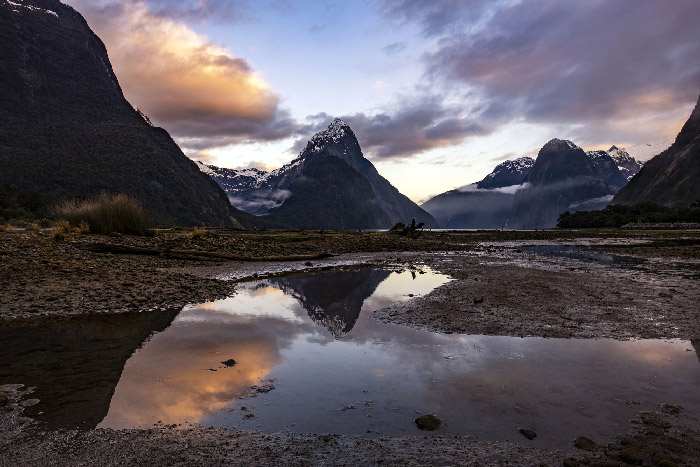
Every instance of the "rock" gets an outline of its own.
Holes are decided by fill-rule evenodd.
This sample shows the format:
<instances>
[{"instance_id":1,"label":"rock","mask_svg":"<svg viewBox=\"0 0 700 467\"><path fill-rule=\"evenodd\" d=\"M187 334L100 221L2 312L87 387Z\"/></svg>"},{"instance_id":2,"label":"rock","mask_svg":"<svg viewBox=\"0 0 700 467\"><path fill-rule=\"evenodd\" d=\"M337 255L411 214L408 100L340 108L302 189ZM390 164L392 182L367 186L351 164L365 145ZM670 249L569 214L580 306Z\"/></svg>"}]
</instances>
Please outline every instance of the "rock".
<instances>
[{"instance_id":1,"label":"rock","mask_svg":"<svg viewBox=\"0 0 700 467\"><path fill-rule=\"evenodd\" d=\"M227 367L231 367L236 365L238 363L233 359L229 359L225 361L220 362Z\"/></svg>"},{"instance_id":2,"label":"rock","mask_svg":"<svg viewBox=\"0 0 700 467\"><path fill-rule=\"evenodd\" d=\"M596 448L596 443L589 438L582 436L578 436L580 437L575 438L573 442L574 446L580 449L590 451Z\"/></svg>"},{"instance_id":3,"label":"rock","mask_svg":"<svg viewBox=\"0 0 700 467\"><path fill-rule=\"evenodd\" d=\"M415 420L416 425L419 429L429 431L433 431L440 427L442 423L442 420L432 414L427 414L419 416Z\"/></svg>"},{"instance_id":4,"label":"rock","mask_svg":"<svg viewBox=\"0 0 700 467\"><path fill-rule=\"evenodd\" d=\"M524 428L519 428L518 430L526 439L530 440L534 439L537 435L536 432L530 429Z\"/></svg>"}]
</instances>

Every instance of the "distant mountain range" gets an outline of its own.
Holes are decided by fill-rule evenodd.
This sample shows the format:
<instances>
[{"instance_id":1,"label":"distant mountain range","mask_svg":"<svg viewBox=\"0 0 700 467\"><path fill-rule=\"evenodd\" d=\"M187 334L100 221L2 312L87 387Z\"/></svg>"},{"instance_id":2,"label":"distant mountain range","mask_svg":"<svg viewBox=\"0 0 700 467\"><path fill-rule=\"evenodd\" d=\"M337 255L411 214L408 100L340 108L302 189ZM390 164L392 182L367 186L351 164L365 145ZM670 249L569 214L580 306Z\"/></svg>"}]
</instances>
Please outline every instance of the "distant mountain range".
<instances>
[{"instance_id":1,"label":"distant mountain range","mask_svg":"<svg viewBox=\"0 0 700 467\"><path fill-rule=\"evenodd\" d=\"M648 161L635 177L613 199L612 204L634 204L644 200L652 201L669 206L680 205L688 205L700 199L700 98L691 115L670 147Z\"/></svg>"},{"instance_id":2,"label":"distant mountain range","mask_svg":"<svg viewBox=\"0 0 700 467\"><path fill-rule=\"evenodd\" d=\"M240 225L238 219L251 217L234 209L219 186L199 171L195 163L186 157L165 130L155 127L125 99L103 44L78 12L57 0L18 0L14 2L0 0L0 167L0 185L13 186L19 189L34 189L55 200L96 195L103 191L128 194L141 202L158 225Z\"/></svg>"},{"instance_id":3,"label":"distant mountain range","mask_svg":"<svg viewBox=\"0 0 700 467\"><path fill-rule=\"evenodd\" d=\"M349 229L354 228L389 228L398 222L408 223L415 218L417 222L424 222L427 227L437 227L437 223L433 217L401 193L379 174L373 164L365 158L355 135L346 122L336 118L326 129L314 135L297 158L279 169L269 172L252 169L239 170L218 168L198 162L199 169L214 179L226 192L232 204L238 208L256 216L263 225L276 227Z\"/></svg>"},{"instance_id":4,"label":"distant mountain range","mask_svg":"<svg viewBox=\"0 0 700 467\"><path fill-rule=\"evenodd\" d=\"M540 151L536 160L528 157L503 162L480 182L435 196L422 205L443 227L495 229L500 228L539 228L554 227L559 214L567 210L595 209L606 205L612 197L642 166L623 149L613 146L607 151L592 151L587 153L569 141L554 139L546 144Z\"/></svg>"}]
</instances>

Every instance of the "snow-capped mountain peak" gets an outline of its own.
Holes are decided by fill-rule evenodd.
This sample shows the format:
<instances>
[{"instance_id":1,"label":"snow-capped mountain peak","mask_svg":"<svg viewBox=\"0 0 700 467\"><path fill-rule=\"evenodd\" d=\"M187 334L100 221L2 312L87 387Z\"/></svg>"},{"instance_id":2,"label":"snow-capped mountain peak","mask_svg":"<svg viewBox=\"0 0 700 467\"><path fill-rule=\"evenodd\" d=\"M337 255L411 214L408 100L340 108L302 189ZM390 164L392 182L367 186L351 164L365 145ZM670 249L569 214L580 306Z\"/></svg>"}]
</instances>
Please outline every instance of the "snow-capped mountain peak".
<instances>
[{"instance_id":1,"label":"snow-capped mountain peak","mask_svg":"<svg viewBox=\"0 0 700 467\"><path fill-rule=\"evenodd\" d=\"M624 148L620 148L614 145L606 152L612 159L613 159L624 176L629 180L640 170L643 164L630 155Z\"/></svg>"}]
</instances>

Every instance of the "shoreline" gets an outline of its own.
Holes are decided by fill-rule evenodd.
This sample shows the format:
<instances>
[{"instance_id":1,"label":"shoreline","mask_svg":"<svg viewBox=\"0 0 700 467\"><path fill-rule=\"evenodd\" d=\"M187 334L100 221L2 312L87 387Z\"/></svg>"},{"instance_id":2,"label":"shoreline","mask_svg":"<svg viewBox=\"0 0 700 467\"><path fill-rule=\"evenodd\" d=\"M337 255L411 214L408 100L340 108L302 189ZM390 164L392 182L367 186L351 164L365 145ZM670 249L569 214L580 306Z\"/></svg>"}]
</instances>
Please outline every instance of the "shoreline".
<instances>
[{"instance_id":1,"label":"shoreline","mask_svg":"<svg viewBox=\"0 0 700 467\"><path fill-rule=\"evenodd\" d=\"M38 233L1 233L3 297L0 301L0 324L8 329L68 316L112 315L116 312L173 312L189 303L198 303L234 295L237 282L279 275L370 265L400 268L422 265L452 277L452 281L421 297L376 311L373 316L381 321L444 333L627 340L645 338L674 338L690 340L700 337L700 322L695 305L700 297L698 281L683 274L697 272L700 232L608 232L601 236L588 231L575 237L571 232L493 233L426 234L418 240L409 240L384 233L239 233L228 237L212 234L194 240L183 233L178 236L136 237L73 236L60 243ZM9 399L0 409L0 465L34 465L48 458L58 465L81 463L148 465L185 465L211 463L283 465L325 465L332 463L407 465L445 464L488 465L506 461L511 465L617 465L644 460L652 465L691 465L700 459L700 439L694 419L675 406L660 406L658 411L641 413L615 442L585 450L548 451L530 448L525 441L483 441L467 436L410 436L377 438L320 434L264 434L203 427L180 429L169 427L122 430L95 429L86 431L64 430L41 432L40 426L22 413L33 403L27 388L5 385L0 389ZM256 254L332 254L330 258L310 261L238 262L175 259L159 256L100 254L80 248L86 243L106 241L121 245ZM522 248L544 244L585 246L599 253L631 255L644 261L642 267L629 269L599 262L526 253Z\"/></svg>"}]
</instances>

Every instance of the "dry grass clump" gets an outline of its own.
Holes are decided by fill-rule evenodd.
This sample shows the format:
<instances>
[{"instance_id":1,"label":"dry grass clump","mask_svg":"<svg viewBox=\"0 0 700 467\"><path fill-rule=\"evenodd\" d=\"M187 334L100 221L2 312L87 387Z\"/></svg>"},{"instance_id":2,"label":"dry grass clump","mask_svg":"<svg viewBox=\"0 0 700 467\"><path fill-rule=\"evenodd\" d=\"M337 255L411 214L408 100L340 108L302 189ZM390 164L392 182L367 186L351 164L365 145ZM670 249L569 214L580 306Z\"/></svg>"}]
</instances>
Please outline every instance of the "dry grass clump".
<instances>
[{"instance_id":1,"label":"dry grass clump","mask_svg":"<svg viewBox=\"0 0 700 467\"><path fill-rule=\"evenodd\" d=\"M151 227L147 215L138 201L124 194L111 195L104 193L94 199L79 201L66 201L58 207L58 215L79 228L81 232L87 230L92 233L107 234L114 232L125 234L145 235Z\"/></svg>"},{"instance_id":2,"label":"dry grass clump","mask_svg":"<svg viewBox=\"0 0 700 467\"><path fill-rule=\"evenodd\" d=\"M13 232L14 230L13 226L10 225L10 224L4 223L6 224L0 224L0 232L7 232L5 233Z\"/></svg>"},{"instance_id":3,"label":"dry grass clump","mask_svg":"<svg viewBox=\"0 0 700 467\"><path fill-rule=\"evenodd\" d=\"M54 224L53 231L53 239L57 241L63 241L66 234L70 233L71 229L70 223L65 220L60 220Z\"/></svg>"},{"instance_id":4,"label":"dry grass clump","mask_svg":"<svg viewBox=\"0 0 700 467\"><path fill-rule=\"evenodd\" d=\"M207 233L205 229L201 227L194 227L188 236L188 238L193 239L198 239L206 237Z\"/></svg>"},{"instance_id":5,"label":"dry grass clump","mask_svg":"<svg viewBox=\"0 0 700 467\"><path fill-rule=\"evenodd\" d=\"M36 223L31 223L26 226L26 230L28 231L35 232L41 232L42 228Z\"/></svg>"},{"instance_id":6,"label":"dry grass clump","mask_svg":"<svg viewBox=\"0 0 700 467\"><path fill-rule=\"evenodd\" d=\"M78 226L78 232L82 234L86 234L90 233L90 228L89 224L85 221L81 221Z\"/></svg>"}]
</instances>

